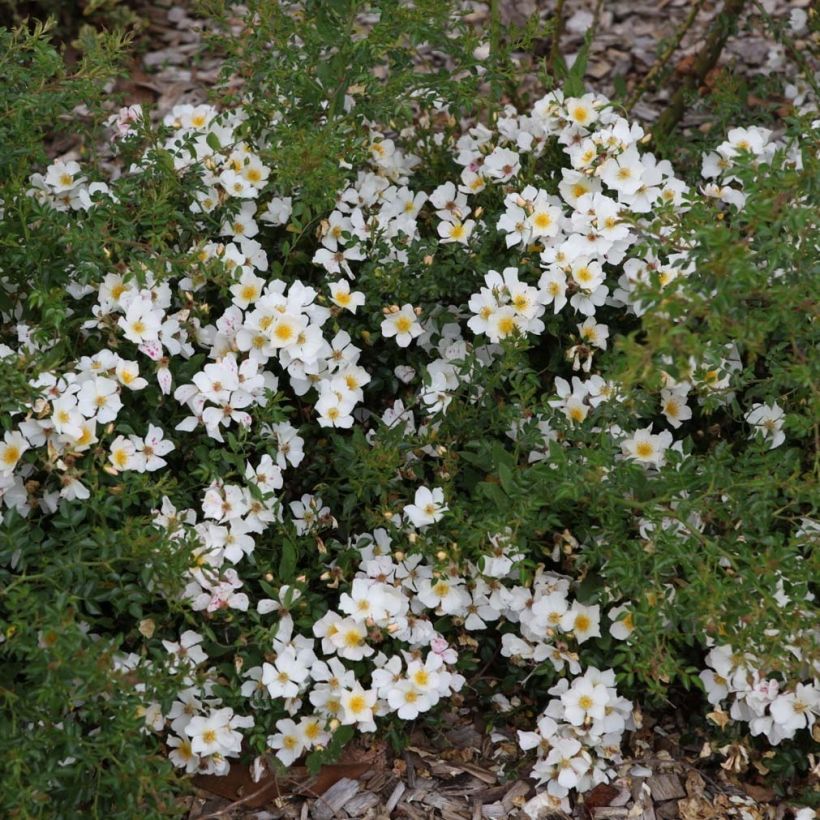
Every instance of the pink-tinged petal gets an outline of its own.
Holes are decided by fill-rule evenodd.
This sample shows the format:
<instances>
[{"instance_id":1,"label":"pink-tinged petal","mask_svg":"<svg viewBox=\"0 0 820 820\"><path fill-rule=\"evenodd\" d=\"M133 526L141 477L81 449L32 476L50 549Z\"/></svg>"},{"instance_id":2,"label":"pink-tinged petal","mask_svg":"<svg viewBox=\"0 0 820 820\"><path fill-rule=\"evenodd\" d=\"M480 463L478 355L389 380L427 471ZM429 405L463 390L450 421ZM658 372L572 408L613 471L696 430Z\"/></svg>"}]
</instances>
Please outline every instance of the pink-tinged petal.
<instances>
[{"instance_id":1,"label":"pink-tinged petal","mask_svg":"<svg viewBox=\"0 0 820 820\"><path fill-rule=\"evenodd\" d=\"M162 356L162 347L160 343L152 341L141 344L138 349L152 360L157 362Z\"/></svg>"}]
</instances>

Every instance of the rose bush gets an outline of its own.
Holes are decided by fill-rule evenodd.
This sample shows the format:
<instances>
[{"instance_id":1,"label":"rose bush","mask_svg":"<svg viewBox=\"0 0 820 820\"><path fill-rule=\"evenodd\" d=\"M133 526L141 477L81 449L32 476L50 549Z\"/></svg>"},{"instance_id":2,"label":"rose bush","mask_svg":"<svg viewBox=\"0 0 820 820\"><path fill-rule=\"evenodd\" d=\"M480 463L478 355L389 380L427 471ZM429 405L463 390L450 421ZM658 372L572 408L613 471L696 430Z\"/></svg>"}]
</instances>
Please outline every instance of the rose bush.
<instances>
[{"instance_id":1,"label":"rose bush","mask_svg":"<svg viewBox=\"0 0 820 820\"><path fill-rule=\"evenodd\" d=\"M58 807L169 813L168 769L224 775L241 757L259 774L266 766L330 760L356 733L381 729L401 744L403 723L463 702L493 704L518 731L521 750L536 750L533 774L557 806L615 774L624 734L640 725L642 707L695 687L725 725L792 750L783 766L806 767L803 749L820 708L812 589L817 405L812 287L816 272L817 125L810 102L778 136L763 127L732 128L692 175L681 176L648 149L649 135L603 96L579 88L578 71L524 112L506 105L484 122L459 123L446 99L411 91L404 124L375 121L356 88L297 83L239 105L179 106L155 125L137 105L123 109L107 123L119 157L112 174L94 160L18 167L2 193L3 442L0 451L3 695L10 719L4 756L17 785L3 808L48 814ZM318 131L337 134L316 177L297 179L293 124L310 103ZM534 725L526 715L522 695L544 708Z\"/></svg>"}]
</instances>

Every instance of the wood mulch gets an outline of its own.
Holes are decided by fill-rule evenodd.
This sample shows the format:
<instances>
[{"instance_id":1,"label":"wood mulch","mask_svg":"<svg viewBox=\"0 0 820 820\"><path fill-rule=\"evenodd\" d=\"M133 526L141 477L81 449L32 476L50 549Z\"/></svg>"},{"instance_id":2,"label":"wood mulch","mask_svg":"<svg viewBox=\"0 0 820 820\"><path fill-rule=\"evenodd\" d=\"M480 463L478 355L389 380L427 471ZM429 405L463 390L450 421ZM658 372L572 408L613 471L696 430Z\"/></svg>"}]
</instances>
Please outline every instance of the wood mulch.
<instances>
[{"instance_id":1,"label":"wood mulch","mask_svg":"<svg viewBox=\"0 0 820 820\"><path fill-rule=\"evenodd\" d=\"M335 818L446 820L675 820L786 820L794 816L794 808L776 800L773 790L756 783L748 772L739 774L702 756L710 750L702 744L680 747L678 729L671 718L632 734L628 745L631 756L618 767L618 777L610 784L601 784L575 803L570 814L556 809L546 794L538 793L528 776L531 763L518 749L513 729L497 728L487 733L466 709L445 715L435 738L413 730L408 747L394 755L378 736L350 744L338 764L326 766L314 777L297 765L284 778L268 773L255 783L245 767L235 764L229 777L196 777L197 794L186 799L189 820L236 818L262 820L331 820Z\"/></svg>"},{"instance_id":2,"label":"wood mulch","mask_svg":"<svg viewBox=\"0 0 820 820\"><path fill-rule=\"evenodd\" d=\"M596 24L585 79L590 88L613 97L619 84L631 92L647 77L660 55L685 25L695 6L697 13L663 69L650 82L633 108L630 115L645 122L653 122L663 110L678 83L691 71L692 63L707 31L722 7L722 0L566 0L560 42L562 54L570 64L583 45L585 34ZM175 104L204 102L222 67L218 56L203 54L201 22L194 17L183 0L139 0L139 14L149 22L141 37L147 47L135 61L128 77L118 82L116 90L125 92L129 100L152 104L157 116L164 116ZM796 73L782 47L761 26L754 23L760 16L754 2L749 2L737 36L730 38L717 66L707 83L715 81L721 70L733 76L752 78L775 74L785 80ZM503 26L517 25L536 13L547 24L555 10L555 0L502 0L500 6ZM522 69L522 88L540 95L537 77L538 62L544 55L548 42L535 40L535 54L516 54ZM791 10L808 10L812 0L761 0L762 9L779 20L787 20ZM475 26L485 28L489 21L489 3L478 0L463 0ZM692 127L703 126L707 116L694 110L687 112L682 125ZM796 48L811 54L812 46L808 32L796 36ZM782 103L751 98L748 102L751 106ZM236 33L240 33L241 23L237 20Z\"/></svg>"}]
</instances>

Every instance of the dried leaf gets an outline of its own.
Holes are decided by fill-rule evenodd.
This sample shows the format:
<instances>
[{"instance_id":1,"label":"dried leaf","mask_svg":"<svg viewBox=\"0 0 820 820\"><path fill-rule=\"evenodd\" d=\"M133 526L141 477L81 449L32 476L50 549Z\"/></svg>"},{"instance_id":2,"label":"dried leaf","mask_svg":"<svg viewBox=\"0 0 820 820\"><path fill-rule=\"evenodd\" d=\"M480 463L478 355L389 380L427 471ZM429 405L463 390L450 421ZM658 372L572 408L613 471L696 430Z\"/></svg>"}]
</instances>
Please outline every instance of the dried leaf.
<instances>
[{"instance_id":1,"label":"dried leaf","mask_svg":"<svg viewBox=\"0 0 820 820\"><path fill-rule=\"evenodd\" d=\"M768 803L773 801L776 796L774 791L770 788L749 783L743 783L742 786L745 792L756 801L760 803Z\"/></svg>"},{"instance_id":2,"label":"dried leaf","mask_svg":"<svg viewBox=\"0 0 820 820\"><path fill-rule=\"evenodd\" d=\"M707 714L707 718L722 729L731 721L730 716L725 712L719 708Z\"/></svg>"},{"instance_id":3,"label":"dried leaf","mask_svg":"<svg viewBox=\"0 0 820 820\"><path fill-rule=\"evenodd\" d=\"M701 775L696 770L692 769L687 772L684 786L686 793L689 798L699 798L703 796L705 787L705 782Z\"/></svg>"}]
</instances>

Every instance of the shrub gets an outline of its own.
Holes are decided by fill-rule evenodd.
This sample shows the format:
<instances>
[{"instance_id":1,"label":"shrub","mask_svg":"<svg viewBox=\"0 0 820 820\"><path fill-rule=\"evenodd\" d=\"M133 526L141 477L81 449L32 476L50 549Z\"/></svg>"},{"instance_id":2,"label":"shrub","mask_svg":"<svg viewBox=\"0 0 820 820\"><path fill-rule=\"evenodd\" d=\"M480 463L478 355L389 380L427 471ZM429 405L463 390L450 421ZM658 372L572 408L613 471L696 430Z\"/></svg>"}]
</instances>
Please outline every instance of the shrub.
<instances>
[{"instance_id":1,"label":"shrub","mask_svg":"<svg viewBox=\"0 0 820 820\"><path fill-rule=\"evenodd\" d=\"M637 702L653 703L689 687L704 688L722 723L748 721L751 734L801 743L817 709L811 595L816 412L811 285L815 276L817 145L810 112L795 118L783 140L763 128L733 128L688 182L644 149L645 134L605 99L578 87L581 68L524 114L507 107L461 130L445 93L462 106L477 68L463 52L464 85L414 75L405 60L422 35L422 20L385 2L371 38L336 38L341 21L356 27L358 4L308 6L304 19L259 4L248 52L230 58L249 78L242 106L180 106L155 127L138 107L121 110L111 123L124 173L109 177L92 161L42 163L23 129L10 131L24 158L2 195L4 440L0 452L2 619L7 809L23 815L171 813L170 762L184 772L224 774L240 755L253 760L255 773L305 756L313 768L377 722L400 745L402 722L468 699L506 712L555 803L612 777L623 733L641 720ZM385 59L397 85L373 86L370 70ZM15 45L54 60L40 33ZM521 697L546 708L533 728Z\"/></svg>"}]
</instances>

